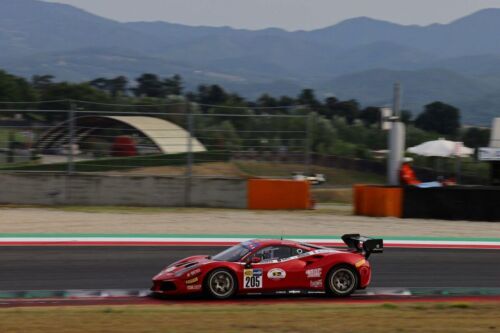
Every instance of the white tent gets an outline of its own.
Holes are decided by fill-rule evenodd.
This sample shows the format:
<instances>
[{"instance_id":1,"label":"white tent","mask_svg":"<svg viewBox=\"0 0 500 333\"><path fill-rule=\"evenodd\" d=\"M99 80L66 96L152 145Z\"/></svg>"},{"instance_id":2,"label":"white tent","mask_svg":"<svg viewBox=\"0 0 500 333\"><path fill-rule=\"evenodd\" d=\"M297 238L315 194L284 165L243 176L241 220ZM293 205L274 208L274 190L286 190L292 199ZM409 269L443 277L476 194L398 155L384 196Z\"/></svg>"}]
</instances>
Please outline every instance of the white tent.
<instances>
[{"instance_id":1,"label":"white tent","mask_svg":"<svg viewBox=\"0 0 500 333\"><path fill-rule=\"evenodd\" d=\"M416 146L408 148L407 151L411 153L424 156L445 157L466 157L472 155L474 152L474 150L470 148L464 146L462 142L451 141L442 138L432 141L428 141Z\"/></svg>"}]
</instances>

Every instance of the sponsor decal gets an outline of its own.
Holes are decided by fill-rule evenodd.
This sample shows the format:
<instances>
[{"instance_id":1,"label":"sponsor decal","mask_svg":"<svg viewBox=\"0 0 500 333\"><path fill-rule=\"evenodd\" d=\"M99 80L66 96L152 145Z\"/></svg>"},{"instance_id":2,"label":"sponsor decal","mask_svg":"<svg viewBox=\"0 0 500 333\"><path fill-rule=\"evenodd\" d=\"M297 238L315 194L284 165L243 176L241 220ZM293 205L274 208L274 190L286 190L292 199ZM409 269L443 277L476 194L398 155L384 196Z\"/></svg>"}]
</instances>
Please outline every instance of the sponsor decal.
<instances>
[{"instance_id":1,"label":"sponsor decal","mask_svg":"<svg viewBox=\"0 0 500 333\"><path fill-rule=\"evenodd\" d=\"M198 284L199 285L189 285L187 286L187 290L200 290L202 286Z\"/></svg>"},{"instance_id":2,"label":"sponsor decal","mask_svg":"<svg viewBox=\"0 0 500 333\"><path fill-rule=\"evenodd\" d=\"M201 269L197 268L199 269L196 269L188 273L187 272L187 276L188 278L194 276L198 275L201 271Z\"/></svg>"},{"instance_id":3,"label":"sponsor decal","mask_svg":"<svg viewBox=\"0 0 500 333\"><path fill-rule=\"evenodd\" d=\"M272 280L277 280L284 279L286 276L286 271L282 270L284 269L276 268L272 268L274 269L269 270L267 274L267 277Z\"/></svg>"},{"instance_id":4,"label":"sponsor decal","mask_svg":"<svg viewBox=\"0 0 500 333\"><path fill-rule=\"evenodd\" d=\"M185 281L186 284L188 285L196 283L199 281L198 277L196 277Z\"/></svg>"},{"instance_id":5,"label":"sponsor decal","mask_svg":"<svg viewBox=\"0 0 500 333\"><path fill-rule=\"evenodd\" d=\"M246 269L244 270L243 279L243 288L246 289L258 289L263 287L263 270L261 269Z\"/></svg>"},{"instance_id":6,"label":"sponsor decal","mask_svg":"<svg viewBox=\"0 0 500 333\"><path fill-rule=\"evenodd\" d=\"M310 283L310 287L313 288L322 288L323 286L323 281L321 280L311 280Z\"/></svg>"},{"instance_id":7,"label":"sponsor decal","mask_svg":"<svg viewBox=\"0 0 500 333\"><path fill-rule=\"evenodd\" d=\"M307 278L317 278L321 277L322 273L322 268L317 268L313 269L310 269L305 271L305 273L307 276Z\"/></svg>"}]
</instances>

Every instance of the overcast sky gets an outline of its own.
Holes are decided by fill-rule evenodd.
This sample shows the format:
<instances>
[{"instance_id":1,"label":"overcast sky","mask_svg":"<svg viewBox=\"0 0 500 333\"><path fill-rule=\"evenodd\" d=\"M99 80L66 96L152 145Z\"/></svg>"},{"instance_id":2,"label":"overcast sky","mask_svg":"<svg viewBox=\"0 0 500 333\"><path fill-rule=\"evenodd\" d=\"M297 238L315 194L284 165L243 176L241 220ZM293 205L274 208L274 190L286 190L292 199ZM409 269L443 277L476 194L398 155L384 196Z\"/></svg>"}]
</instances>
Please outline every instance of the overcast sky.
<instances>
[{"instance_id":1,"label":"overcast sky","mask_svg":"<svg viewBox=\"0 0 500 333\"><path fill-rule=\"evenodd\" d=\"M398 23L426 25L432 23L447 23L455 19L484 8L500 8L500 0L46 0L49 1L70 4L99 15L121 21L154 21L158 20L191 25L230 26L238 28L257 29L271 27L278 27L290 30L308 30L328 26L352 17L366 16Z\"/></svg>"}]
</instances>

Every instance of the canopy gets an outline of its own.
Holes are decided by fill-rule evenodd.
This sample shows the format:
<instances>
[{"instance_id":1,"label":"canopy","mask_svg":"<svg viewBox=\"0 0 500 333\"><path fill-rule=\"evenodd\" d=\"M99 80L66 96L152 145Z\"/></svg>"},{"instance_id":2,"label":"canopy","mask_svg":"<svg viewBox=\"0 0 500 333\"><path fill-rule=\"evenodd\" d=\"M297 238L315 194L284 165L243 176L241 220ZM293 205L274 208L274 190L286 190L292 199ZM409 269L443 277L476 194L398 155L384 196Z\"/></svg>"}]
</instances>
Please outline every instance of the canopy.
<instances>
[{"instance_id":1,"label":"canopy","mask_svg":"<svg viewBox=\"0 0 500 333\"><path fill-rule=\"evenodd\" d=\"M408 148L407 151L414 154L425 156L447 157L451 157L455 156L460 157L464 157L469 156L473 154L474 150L470 148L464 146L462 142L451 141L440 138L440 139L432 141L428 141L416 146Z\"/></svg>"}]
</instances>

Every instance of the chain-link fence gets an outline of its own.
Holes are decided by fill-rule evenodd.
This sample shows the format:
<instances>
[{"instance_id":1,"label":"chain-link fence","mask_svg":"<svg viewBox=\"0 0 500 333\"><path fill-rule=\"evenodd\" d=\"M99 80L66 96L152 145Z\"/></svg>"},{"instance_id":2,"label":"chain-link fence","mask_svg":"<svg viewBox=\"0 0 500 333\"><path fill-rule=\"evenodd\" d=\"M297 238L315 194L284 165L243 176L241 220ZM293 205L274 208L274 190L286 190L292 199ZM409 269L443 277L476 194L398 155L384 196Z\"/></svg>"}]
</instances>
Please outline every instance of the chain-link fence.
<instances>
[{"instance_id":1,"label":"chain-link fence","mask_svg":"<svg viewBox=\"0 0 500 333\"><path fill-rule=\"evenodd\" d=\"M362 171L386 176L385 160L374 158L368 160L322 155L312 151L315 128L314 114L305 107L297 106L262 108L202 105L182 100L176 103L156 105L150 104L108 104L70 100L44 102L0 104L0 172L35 172L94 173L142 175L160 175L184 177L203 176L245 177L254 175L292 178L292 172L308 174L315 171L326 172L317 166ZM470 158L461 160L459 165L455 159L441 159L417 158L415 165L419 176L426 180L460 175L460 182L468 184L488 184L490 164Z\"/></svg>"},{"instance_id":2,"label":"chain-link fence","mask_svg":"<svg viewBox=\"0 0 500 333\"><path fill-rule=\"evenodd\" d=\"M301 172L307 172L311 161L310 154L311 121L307 110L295 107L261 109L257 108L206 106L188 102L160 105L110 105L77 101L52 101L35 104L3 104L0 110L0 171L33 172L64 172L68 174L94 172L110 174L137 174L183 176L238 176L242 171L231 166L227 161L271 160L297 164Z\"/></svg>"}]
</instances>

